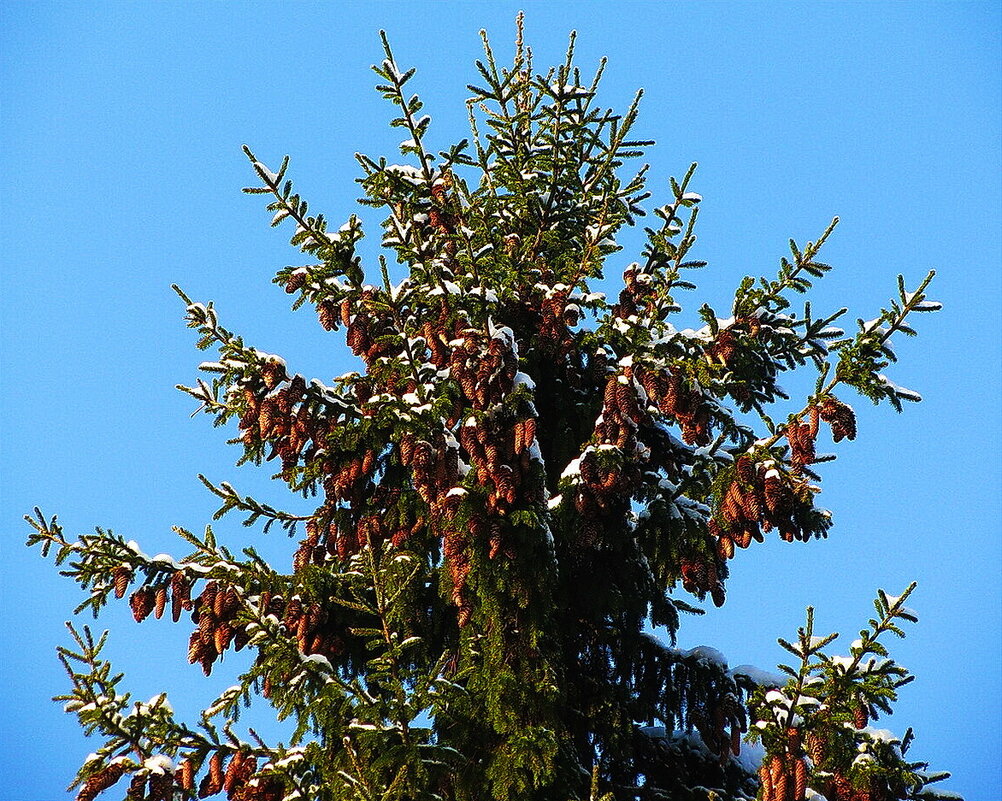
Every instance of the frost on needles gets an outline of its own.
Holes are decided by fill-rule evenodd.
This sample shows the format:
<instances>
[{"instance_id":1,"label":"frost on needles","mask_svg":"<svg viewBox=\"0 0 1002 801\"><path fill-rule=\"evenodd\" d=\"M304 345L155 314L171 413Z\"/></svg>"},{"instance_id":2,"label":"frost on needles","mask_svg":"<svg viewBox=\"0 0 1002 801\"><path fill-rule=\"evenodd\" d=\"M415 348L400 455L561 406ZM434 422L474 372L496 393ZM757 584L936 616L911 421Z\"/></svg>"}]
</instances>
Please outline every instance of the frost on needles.
<instances>
[{"instance_id":1,"label":"frost on needles","mask_svg":"<svg viewBox=\"0 0 1002 801\"><path fill-rule=\"evenodd\" d=\"M359 216L332 225L294 190L286 157L275 171L245 147L273 224L291 227L291 243L309 263L280 269L274 281L344 341L364 367L328 382L296 373L294 361L257 349L223 326L216 308L178 291L200 348L217 351L188 392L214 421L234 434L240 463L269 464L279 484L313 502L302 516L201 477L220 503L216 516L268 529L276 524L298 540L286 564L269 564L249 546L237 554L219 544L210 525L201 533L175 529L191 550L184 558L146 555L137 544L105 529L73 539L36 509L30 538L85 590L78 612L128 597L136 621L166 616L191 628L188 660L210 675L232 650L252 649L254 661L192 724L177 719L164 693L137 704L101 654L106 636L72 625L72 644L59 650L73 687L60 699L99 744L75 777L80 801L108 792L134 799L228 798L234 801L692 799L875 801L937 797L930 784L943 776L905 758L910 740L871 726L911 676L888 657L882 638L914 613L881 592L875 617L846 657L828 656L810 621L788 648L800 662L779 677L749 666L731 669L717 650L673 648L682 615L724 604L729 561L771 532L791 543L827 536L833 516L819 506L818 439L854 440L858 432L849 391L895 407L919 397L886 377L895 335L910 334L913 316L940 307L926 298L929 274L849 335L834 325L845 309L820 314L791 305L830 269L818 256L836 223L782 260L775 276L743 280L723 316L705 304L687 319L679 302L700 262L694 252L700 195L693 191L694 166L650 209L645 167L628 169L651 143L633 138L639 98L622 114L598 105L597 89L604 65L589 79L573 64L573 38L564 63L540 73L522 43L521 23L512 66L499 66L487 41L469 102L470 136L442 150L432 150L430 120L386 42L376 88L392 105L403 164L359 154L363 203L381 213L384 256L375 270L355 252L363 231ZM238 714L245 704L269 705L294 727L285 744L239 727ZM813 394L793 402L777 383L782 374L803 368L819 374ZM622 256L616 235L649 214L645 246L633 262ZM618 295L597 291L607 268L623 275Z\"/></svg>"}]
</instances>

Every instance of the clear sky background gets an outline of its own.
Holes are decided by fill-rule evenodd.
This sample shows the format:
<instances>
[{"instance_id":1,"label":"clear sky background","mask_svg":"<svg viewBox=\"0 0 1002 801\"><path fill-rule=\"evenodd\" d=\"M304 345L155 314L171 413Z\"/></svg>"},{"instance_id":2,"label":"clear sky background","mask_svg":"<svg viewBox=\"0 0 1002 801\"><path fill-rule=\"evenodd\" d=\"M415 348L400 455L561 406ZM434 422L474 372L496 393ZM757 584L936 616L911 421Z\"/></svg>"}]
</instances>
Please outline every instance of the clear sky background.
<instances>
[{"instance_id":1,"label":"clear sky background","mask_svg":"<svg viewBox=\"0 0 1002 801\"><path fill-rule=\"evenodd\" d=\"M401 65L420 68L413 84L434 119L428 140L438 149L466 135L464 102L485 26L503 57L510 56L515 3L43 3L0 1L2 340L2 481L0 773L6 801L58 799L85 755L95 747L50 698L69 687L53 652L80 591L23 543L28 529L19 518L37 504L77 535L104 525L138 540L148 553L186 551L169 526L203 527L216 505L195 478L198 471L281 506L288 500L266 471L232 467L237 453L207 418L188 419L194 404L172 386L195 379L199 356L170 283L178 282L197 300L215 300L223 322L255 346L285 355L295 370L327 380L351 367L339 338L324 333L308 311L290 315L287 296L269 282L276 269L302 259L286 245L290 231L271 231L260 198L239 194L255 178L239 148L245 141L273 167L288 152L299 191L336 222L357 209L355 150L399 160L389 107L375 94L368 66L382 59L377 30L386 28ZM1000 775L1000 206L1000 13L998 3L525 2L527 34L540 66L562 60L568 29L577 28L580 65L611 59L601 98L623 109L638 86L646 89L638 135L659 141L649 155L655 202L667 201L666 178L700 162L692 188L704 195L697 256L711 262L681 320L689 326L704 299L726 317L733 288L744 273L772 275L789 239L812 240L837 213L843 220L822 256L837 268L817 289L816 310L850 305L852 318L871 318L894 292L897 272L913 287L931 267L940 271L929 296L946 304L943 312L918 318L919 339L898 342L901 361L887 375L926 396L902 415L846 394L859 413L859 440L835 446L840 460L823 466L823 503L837 522L827 541L758 545L734 559L726 607L682 624L680 646L714 645L736 663L771 667L785 656L774 639L793 635L808 604L817 606L818 629L842 631L844 649L866 621L877 586L896 594L914 579L920 584L911 604L923 618L893 653L917 675L885 727L918 731L911 754L955 775L945 786L974 800L1002 798ZM208 681L185 660L189 627L151 620L137 627L123 602L95 625L113 629L108 652L141 700L167 688L176 709L190 718L246 664L230 656ZM282 534L243 529L234 517L216 529L229 544L251 543L283 565L296 547ZM607 271L614 276L637 255L639 236L625 236ZM370 215L363 251L371 268L379 237ZM249 718L268 733L268 716Z\"/></svg>"}]
</instances>

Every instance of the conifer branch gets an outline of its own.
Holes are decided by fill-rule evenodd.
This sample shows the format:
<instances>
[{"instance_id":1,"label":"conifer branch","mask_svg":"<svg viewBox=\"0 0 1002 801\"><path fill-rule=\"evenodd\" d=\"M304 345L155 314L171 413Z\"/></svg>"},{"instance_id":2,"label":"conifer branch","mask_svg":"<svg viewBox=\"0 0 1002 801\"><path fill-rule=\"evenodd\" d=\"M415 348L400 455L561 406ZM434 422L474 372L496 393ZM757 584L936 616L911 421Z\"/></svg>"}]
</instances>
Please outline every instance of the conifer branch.
<instances>
[{"instance_id":1,"label":"conifer branch","mask_svg":"<svg viewBox=\"0 0 1002 801\"><path fill-rule=\"evenodd\" d=\"M398 149L419 167L356 154L366 206L384 209L381 243L405 271L395 286L381 256L382 287L368 286L355 247L363 232L354 214L336 233L293 189L286 156L275 173L243 147L261 184L244 191L265 197L273 226L292 219L291 245L315 261L278 270L274 277L299 306L311 302L325 331L345 328L345 343L363 366L326 384L291 371L282 357L254 349L222 325L212 303L195 303L177 286L199 349L219 349L187 392L221 426L236 417L242 463L279 460L274 476L312 505L298 515L198 477L220 502L214 520L236 510L244 523L305 530L284 569L247 547L234 555L207 525L202 533L173 529L191 548L187 557L151 556L109 529L70 540L55 517L28 515L28 540L84 590L79 612L127 597L134 618L191 619L187 659L206 673L232 667L226 655L249 648L251 664L205 708L194 727L175 720L164 695L136 705L100 653L106 640L72 628L73 645L59 649L71 685L66 708L104 741L77 777L85 801L128 776L130 799L202 798L224 793L234 801L436 801L718 796L776 801L807 798L807 782L830 801L919 799L939 777L904 759L912 735L899 740L867 724L889 710L911 675L888 657L884 640L918 617L897 598L878 592L875 617L843 658L825 652L836 635L815 637L813 607L794 641L780 643L798 659L783 680L735 667L713 648L673 648L682 612L704 613L681 597L724 604L730 559L774 528L786 542L827 536L832 515L816 506L816 439L822 421L837 441L856 437L855 413L831 393L842 384L895 406L918 397L878 372L894 360L892 334L912 335L910 314L940 308L924 296L932 274L911 293L899 277L899 296L850 338L831 324L842 315L786 314L793 293L805 293L829 268L817 256L838 220L802 249L794 241L775 278L741 281L728 320L702 304L697 330L671 326L676 291L695 288L682 271L706 266L694 253L701 196L690 189L696 164L674 179L615 300L592 290L621 248L616 236L645 213L647 167L623 171L651 143L634 137L640 92L622 115L597 100L605 59L589 81L575 64L573 33L563 63L536 72L519 15L512 66L501 68L488 40L467 105L471 134L434 155L424 142L430 122L383 34L378 91L396 108L389 125L406 133ZM290 748L235 733L242 708L262 701L293 727ZM786 396L776 379L813 362L821 374L803 409L777 426L768 415ZM768 756L756 778L741 750L750 714ZM755 411L769 433L761 440L742 416ZM647 633L664 625L672 647Z\"/></svg>"}]
</instances>

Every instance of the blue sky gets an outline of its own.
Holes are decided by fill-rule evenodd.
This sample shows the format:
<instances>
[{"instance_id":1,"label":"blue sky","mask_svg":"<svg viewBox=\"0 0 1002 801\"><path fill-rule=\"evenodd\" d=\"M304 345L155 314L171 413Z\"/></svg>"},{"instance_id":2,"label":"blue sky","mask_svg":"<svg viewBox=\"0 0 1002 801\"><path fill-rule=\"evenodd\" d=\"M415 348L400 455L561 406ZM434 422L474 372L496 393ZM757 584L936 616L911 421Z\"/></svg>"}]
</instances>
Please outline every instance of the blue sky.
<instances>
[{"instance_id":1,"label":"blue sky","mask_svg":"<svg viewBox=\"0 0 1002 801\"><path fill-rule=\"evenodd\" d=\"M464 102L485 26L502 54L510 54L516 3L66 3L0 2L0 165L6 188L2 202L2 548L0 768L8 801L56 799L93 744L49 698L68 686L53 653L79 592L23 544L26 528L19 518L37 504L76 534L101 524L138 539L147 552L184 552L170 525L201 529L216 506L194 476L199 472L284 504L281 488L249 468L233 468L236 453L173 385L191 381L201 360L169 284L177 282L198 300L215 300L223 322L258 347L285 355L299 371L327 379L349 368L342 348L269 281L278 267L298 262L283 233L270 230L259 199L238 192L254 179L239 146L246 141L270 165L292 153L292 176L313 207L338 220L357 210L354 151L398 159L390 109L378 98L368 66L382 58L377 31L386 28L401 65L416 67L436 149L466 135ZM899 271L914 286L931 267L939 271L930 293L946 310L918 319L920 337L898 343L901 361L888 376L926 396L902 415L847 396L860 414L858 442L837 446L839 461L823 466L823 504L835 512L836 525L827 541L790 545L776 541L738 554L724 609L684 622L679 645L713 644L732 660L768 668L784 657L774 638L793 634L808 603L817 607L818 628L843 631L845 647L865 621L877 586L896 594L914 578L920 585L911 602L923 619L893 651L919 678L905 689L888 728L918 731L912 755L955 774L946 786L976 800L1002 796L1000 776L1000 264L1000 15L998 3L601 3L525 3L527 34L539 66L562 59L569 28L577 28L580 65L608 56L603 103L623 109L639 86L646 90L637 134L659 141L649 155L655 201L664 202L668 177L699 161L693 188L704 196L697 251L710 262L695 296L724 315L739 277L773 273L791 236L802 242L817 236L836 213L843 220L823 255L837 269L817 287L816 309L850 305L852 317L871 318L893 293ZM185 662L187 630L161 621L135 625L123 604L94 625L113 629L109 652L139 698L169 689L175 708L192 716L242 665L232 658L207 681ZM251 543L281 563L295 547L281 534L244 530L233 520L217 527L229 544ZM631 261L640 238L627 236L608 273ZM371 223L363 251L372 262L378 238Z\"/></svg>"}]
</instances>

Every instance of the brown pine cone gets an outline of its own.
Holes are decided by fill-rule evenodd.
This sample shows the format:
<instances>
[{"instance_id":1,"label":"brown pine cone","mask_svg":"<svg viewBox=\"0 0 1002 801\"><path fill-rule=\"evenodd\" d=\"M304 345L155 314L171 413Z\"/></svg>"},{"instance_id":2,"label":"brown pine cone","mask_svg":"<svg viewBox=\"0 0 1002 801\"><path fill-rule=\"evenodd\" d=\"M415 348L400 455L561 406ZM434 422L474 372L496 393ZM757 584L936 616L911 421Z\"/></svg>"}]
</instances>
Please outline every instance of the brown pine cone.
<instances>
[{"instance_id":1,"label":"brown pine cone","mask_svg":"<svg viewBox=\"0 0 1002 801\"><path fill-rule=\"evenodd\" d=\"M759 776L761 785L763 792L762 801L774 801L772 777L769 767L764 761L760 766L759 771Z\"/></svg>"},{"instance_id":2,"label":"brown pine cone","mask_svg":"<svg viewBox=\"0 0 1002 801\"><path fill-rule=\"evenodd\" d=\"M307 277L305 273L297 270L288 275L285 286L285 291L290 294L294 293L305 285Z\"/></svg>"},{"instance_id":3,"label":"brown pine cone","mask_svg":"<svg viewBox=\"0 0 1002 801\"><path fill-rule=\"evenodd\" d=\"M115 569L114 578L115 597L119 599L123 598L132 579L132 571L128 566L123 565Z\"/></svg>"},{"instance_id":4,"label":"brown pine cone","mask_svg":"<svg viewBox=\"0 0 1002 801\"><path fill-rule=\"evenodd\" d=\"M156 619L162 618L168 599L168 590L167 585L161 585L155 590L154 599L154 615Z\"/></svg>"},{"instance_id":5,"label":"brown pine cone","mask_svg":"<svg viewBox=\"0 0 1002 801\"><path fill-rule=\"evenodd\" d=\"M744 549L749 547L752 539L752 533L747 527L743 527L733 532L733 540L736 545L741 548Z\"/></svg>"},{"instance_id":6,"label":"brown pine cone","mask_svg":"<svg viewBox=\"0 0 1002 801\"><path fill-rule=\"evenodd\" d=\"M856 420L854 411L846 404L830 395L824 398L819 409L820 418L829 424L832 430L833 440L838 443L843 437L853 441L856 436Z\"/></svg>"},{"instance_id":7,"label":"brown pine cone","mask_svg":"<svg viewBox=\"0 0 1002 801\"><path fill-rule=\"evenodd\" d=\"M516 420L513 426L513 449L515 454L521 454L526 447L525 436L525 426L523 420Z\"/></svg>"},{"instance_id":8,"label":"brown pine cone","mask_svg":"<svg viewBox=\"0 0 1002 801\"><path fill-rule=\"evenodd\" d=\"M213 640L215 649L218 654L222 654L228 646L233 636L233 627L228 623L222 622L214 629Z\"/></svg>"},{"instance_id":9,"label":"brown pine cone","mask_svg":"<svg viewBox=\"0 0 1002 801\"><path fill-rule=\"evenodd\" d=\"M825 755L824 741L817 735L812 733L807 736L807 749L815 768L820 767Z\"/></svg>"},{"instance_id":10,"label":"brown pine cone","mask_svg":"<svg viewBox=\"0 0 1002 801\"><path fill-rule=\"evenodd\" d=\"M724 605L726 598L725 590L723 586L718 580L711 588L710 592L713 603L718 608Z\"/></svg>"},{"instance_id":11,"label":"brown pine cone","mask_svg":"<svg viewBox=\"0 0 1002 801\"><path fill-rule=\"evenodd\" d=\"M709 352L716 357L726 366L730 362L737 350L734 335L730 330L726 330L719 331L713 344L709 349Z\"/></svg>"},{"instance_id":12,"label":"brown pine cone","mask_svg":"<svg viewBox=\"0 0 1002 801\"><path fill-rule=\"evenodd\" d=\"M350 325L352 320L351 301L349 298L344 298L340 303L338 308L341 322L346 328ZM326 301L332 305L333 307L333 301ZM327 329L327 324L323 326Z\"/></svg>"},{"instance_id":13,"label":"brown pine cone","mask_svg":"<svg viewBox=\"0 0 1002 801\"><path fill-rule=\"evenodd\" d=\"M131 594L129 603L136 621L141 623L150 613L154 607L154 602L153 591L147 587L143 587Z\"/></svg>"},{"instance_id":14,"label":"brown pine cone","mask_svg":"<svg viewBox=\"0 0 1002 801\"><path fill-rule=\"evenodd\" d=\"M173 801L173 791L175 787L173 774L168 772L161 773L151 773L149 777L149 789L146 797L146 801Z\"/></svg>"},{"instance_id":15,"label":"brown pine cone","mask_svg":"<svg viewBox=\"0 0 1002 801\"><path fill-rule=\"evenodd\" d=\"M216 592L213 595L213 603L212 607L214 616L218 620L222 620L226 618L227 606L227 597L228 593L225 588L217 586Z\"/></svg>"},{"instance_id":16,"label":"brown pine cone","mask_svg":"<svg viewBox=\"0 0 1002 801\"><path fill-rule=\"evenodd\" d=\"M211 786L216 788L212 794L220 792L223 788L224 782L224 778L225 764L223 756L220 751L215 751L210 758L208 776L211 782Z\"/></svg>"},{"instance_id":17,"label":"brown pine cone","mask_svg":"<svg viewBox=\"0 0 1002 801\"><path fill-rule=\"evenodd\" d=\"M840 772L836 772L833 777L833 781L836 793L836 801L852 801L854 795L852 786L847 777Z\"/></svg>"},{"instance_id":18,"label":"brown pine cone","mask_svg":"<svg viewBox=\"0 0 1002 801\"><path fill-rule=\"evenodd\" d=\"M790 789L790 783L788 775L784 772L779 775L778 780L774 779L774 790L777 801L790 801L789 795Z\"/></svg>"},{"instance_id":19,"label":"brown pine cone","mask_svg":"<svg viewBox=\"0 0 1002 801\"><path fill-rule=\"evenodd\" d=\"M195 772L193 763L190 757L182 761L176 773L176 781L182 789L189 790L193 789L194 785L194 778Z\"/></svg>"},{"instance_id":20,"label":"brown pine cone","mask_svg":"<svg viewBox=\"0 0 1002 801\"><path fill-rule=\"evenodd\" d=\"M755 463L748 454L742 454L737 460L735 465L737 476L745 487L752 487L756 485L757 481L757 472Z\"/></svg>"},{"instance_id":21,"label":"brown pine cone","mask_svg":"<svg viewBox=\"0 0 1002 801\"><path fill-rule=\"evenodd\" d=\"M201 634L197 630L192 632L189 639L188 662L193 664L199 661L202 657L204 647Z\"/></svg>"},{"instance_id":22,"label":"brown pine cone","mask_svg":"<svg viewBox=\"0 0 1002 801\"><path fill-rule=\"evenodd\" d=\"M794 772L795 782L794 797L795 801L802 801L805 797L807 777L807 767L804 758L799 758L795 764L795 774Z\"/></svg>"},{"instance_id":23,"label":"brown pine cone","mask_svg":"<svg viewBox=\"0 0 1002 801\"><path fill-rule=\"evenodd\" d=\"M772 784L775 788L779 784L779 779L783 774L783 769L782 758L778 755L773 755L769 762L769 768Z\"/></svg>"},{"instance_id":24,"label":"brown pine cone","mask_svg":"<svg viewBox=\"0 0 1002 801\"><path fill-rule=\"evenodd\" d=\"M721 510L723 514L725 521L730 524L734 523L744 518L740 488L737 483L731 483L728 488L723 501Z\"/></svg>"},{"instance_id":25,"label":"brown pine cone","mask_svg":"<svg viewBox=\"0 0 1002 801\"><path fill-rule=\"evenodd\" d=\"M262 379L265 385L269 390L273 389L286 378L286 371L284 363L280 360L271 356L265 360L261 366L261 373Z\"/></svg>"},{"instance_id":26,"label":"brown pine cone","mask_svg":"<svg viewBox=\"0 0 1002 801\"><path fill-rule=\"evenodd\" d=\"M275 425L278 411L277 407L277 403L274 398L268 397L262 401L259 410L257 419L259 436L263 440L267 439L271 434Z\"/></svg>"},{"instance_id":27,"label":"brown pine cone","mask_svg":"<svg viewBox=\"0 0 1002 801\"><path fill-rule=\"evenodd\" d=\"M223 788L229 795L234 787L235 780L240 774L241 767L244 761L245 756L244 752L237 750L233 755L225 772L223 783Z\"/></svg>"},{"instance_id":28,"label":"brown pine cone","mask_svg":"<svg viewBox=\"0 0 1002 801\"><path fill-rule=\"evenodd\" d=\"M766 506L772 516L779 515L784 511L788 504L789 497L787 488L782 480L778 471L774 470L769 470L766 474L764 480L764 498L766 502Z\"/></svg>"},{"instance_id":29,"label":"brown pine cone","mask_svg":"<svg viewBox=\"0 0 1002 801\"><path fill-rule=\"evenodd\" d=\"M318 319L321 325L325 330L330 331L336 327L338 316L338 309L336 305L330 298L320 301L317 305L317 311Z\"/></svg>"},{"instance_id":30,"label":"brown pine cone","mask_svg":"<svg viewBox=\"0 0 1002 801\"><path fill-rule=\"evenodd\" d=\"M87 779L77 796L77 801L92 801L101 792L117 783L126 770L124 762L112 762Z\"/></svg>"},{"instance_id":31,"label":"brown pine cone","mask_svg":"<svg viewBox=\"0 0 1002 801\"><path fill-rule=\"evenodd\" d=\"M171 577L170 584L172 608L172 617L175 623L180 617L180 613L182 609L190 609L192 605L190 595L191 583L187 578L182 571L178 570Z\"/></svg>"}]
</instances>

